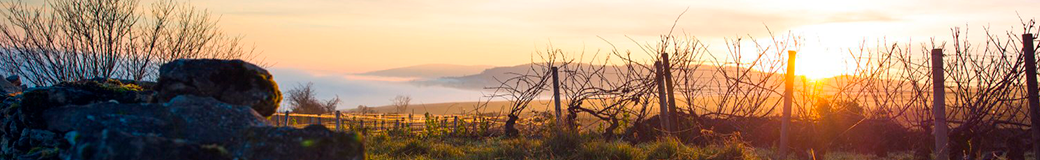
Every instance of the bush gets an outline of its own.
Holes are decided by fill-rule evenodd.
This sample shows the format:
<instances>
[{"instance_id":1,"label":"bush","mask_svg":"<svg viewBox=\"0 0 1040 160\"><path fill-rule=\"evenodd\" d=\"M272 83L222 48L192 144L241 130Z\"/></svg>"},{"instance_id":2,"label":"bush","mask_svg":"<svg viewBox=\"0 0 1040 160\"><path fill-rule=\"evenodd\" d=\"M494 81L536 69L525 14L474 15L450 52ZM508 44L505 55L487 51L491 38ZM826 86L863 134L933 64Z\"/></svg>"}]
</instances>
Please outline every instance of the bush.
<instances>
[{"instance_id":1,"label":"bush","mask_svg":"<svg viewBox=\"0 0 1040 160\"><path fill-rule=\"evenodd\" d=\"M188 58L239 59L254 59L259 53L241 42L241 37L225 33L219 28L218 19L212 17L208 11L174 1L159 1L149 4L143 4L136 0L81 1L77 0L44 0L42 5L13 1L0 2L3 7L0 11L0 44L5 49L0 49L0 70L6 74L20 75L25 78L24 84L31 86L43 86L95 78L112 78L129 79L137 81L155 79L158 75L159 65L178 59Z\"/></svg>"}]
</instances>

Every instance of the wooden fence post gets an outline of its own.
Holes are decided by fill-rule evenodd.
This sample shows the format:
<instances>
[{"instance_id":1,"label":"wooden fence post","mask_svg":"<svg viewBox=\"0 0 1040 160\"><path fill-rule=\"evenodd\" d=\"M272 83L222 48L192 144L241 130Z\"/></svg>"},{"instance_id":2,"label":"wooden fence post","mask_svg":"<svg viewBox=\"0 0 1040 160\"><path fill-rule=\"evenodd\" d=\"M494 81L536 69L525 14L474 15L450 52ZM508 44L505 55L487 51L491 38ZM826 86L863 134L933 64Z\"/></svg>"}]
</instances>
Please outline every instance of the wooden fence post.
<instances>
[{"instance_id":1,"label":"wooden fence post","mask_svg":"<svg viewBox=\"0 0 1040 160\"><path fill-rule=\"evenodd\" d=\"M315 118L317 123L315 124L324 125L322 121L322 119L321 114L317 114L317 116Z\"/></svg>"},{"instance_id":2,"label":"wooden fence post","mask_svg":"<svg viewBox=\"0 0 1040 160\"><path fill-rule=\"evenodd\" d=\"M671 69L669 57L667 53L661 53L662 59L662 67L664 72L664 76L668 97L668 106L670 114L667 116L671 117L669 119L670 131L674 133L678 131L678 127L680 124L678 116L678 112L675 99L674 88L672 77L670 69Z\"/></svg>"},{"instance_id":3,"label":"wooden fence post","mask_svg":"<svg viewBox=\"0 0 1040 160\"><path fill-rule=\"evenodd\" d=\"M362 135L365 135L367 131L367 129L365 129L365 124L364 119L360 119L359 124L359 128L355 129L356 130L360 131Z\"/></svg>"},{"instance_id":4,"label":"wooden fence post","mask_svg":"<svg viewBox=\"0 0 1040 160\"><path fill-rule=\"evenodd\" d=\"M557 129L561 129L565 128L564 120L562 115L561 104L561 100L559 90L559 88L558 67L551 67L551 71L553 86L553 94L555 110L555 115L557 126L556 124Z\"/></svg>"},{"instance_id":5,"label":"wooden fence post","mask_svg":"<svg viewBox=\"0 0 1040 160\"><path fill-rule=\"evenodd\" d=\"M342 128L341 113L340 111L335 111L335 119L336 131L343 131Z\"/></svg>"},{"instance_id":6,"label":"wooden fence post","mask_svg":"<svg viewBox=\"0 0 1040 160\"><path fill-rule=\"evenodd\" d=\"M948 159L948 127L945 116L945 93L943 59L943 53L942 49L933 49L931 54L933 82L933 109L932 107L934 122L933 120L935 139L935 151L934 151L937 160L947 160Z\"/></svg>"},{"instance_id":7,"label":"wooden fence post","mask_svg":"<svg viewBox=\"0 0 1040 160\"><path fill-rule=\"evenodd\" d=\"M670 116L667 98L667 93L665 87L663 68L661 61L656 61L654 65L656 71L655 76L658 92L659 110L660 112L658 118L661 122L661 128L664 133L670 134L670 126L669 122Z\"/></svg>"},{"instance_id":8,"label":"wooden fence post","mask_svg":"<svg viewBox=\"0 0 1040 160\"><path fill-rule=\"evenodd\" d=\"M290 127L288 126L290 126L289 123L289 119L290 121L289 111L285 111L284 116L285 114L284 122L284 126Z\"/></svg>"},{"instance_id":9,"label":"wooden fence post","mask_svg":"<svg viewBox=\"0 0 1040 160\"><path fill-rule=\"evenodd\" d=\"M458 116L453 116L453 126L452 133L453 135L457 133L458 129Z\"/></svg>"},{"instance_id":10,"label":"wooden fence post","mask_svg":"<svg viewBox=\"0 0 1040 160\"><path fill-rule=\"evenodd\" d=\"M785 159L787 154L789 137L790 137L790 123L791 112L793 97L793 86L795 74L795 67L796 51L788 51L788 56L787 71L785 74L785 91L783 97L784 104L782 112L781 130L779 150L779 157L776 159Z\"/></svg>"},{"instance_id":11,"label":"wooden fence post","mask_svg":"<svg viewBox=\"0 0 1040 160\"><path fill-rule=\"evenodd\" d=\"M1037 72L1034 46L1033 42L1034 38L1030 32L1022 35L1024 57L1027 83L1027 89L1029 109L1029 113L1031 120L1031 125L1030 129L1032 133L1032 142L1040 142L1040 99L1038 91ZM1040 143L1034 143L1033 151L1035 160L1040 160Z\"/></svg>"}]
</instances>

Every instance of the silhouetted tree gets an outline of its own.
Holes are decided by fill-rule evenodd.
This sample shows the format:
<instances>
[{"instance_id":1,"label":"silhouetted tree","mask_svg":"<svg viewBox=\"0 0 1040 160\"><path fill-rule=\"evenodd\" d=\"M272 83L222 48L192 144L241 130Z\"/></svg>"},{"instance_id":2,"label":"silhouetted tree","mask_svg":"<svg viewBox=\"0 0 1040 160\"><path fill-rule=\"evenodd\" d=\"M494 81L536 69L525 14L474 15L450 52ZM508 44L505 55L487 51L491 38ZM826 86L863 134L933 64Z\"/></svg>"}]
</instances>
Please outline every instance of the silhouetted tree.
<instances>
[{"instance_id":1,"label":"silhouetted tree","mask_svg":"<svg viewBox=\"0 0 1040 160\"><path fill-rule=\"evenodd\" d=\"M353 111L357 113L366 114L375 113L374 109L368 106L364 105L358 105L355 111Z\"/></svg>"},{"instance_id":2,"label":"silhouetted tree","mask_svg":"<svg viewBox=\"0 0 1040 160\"><path fill-rule=\"evenodd\" d=\"M0 22L0 71L22 76L29 85L44 85L93 78L117 78L137 80L145 80L157 77L158 65L174 60L185 58L252 59L257 55L251 48L244 47L240 42L241 37L227 35L217 27L217 20L210 16L209 12L168 0L160 0L143 9L137 0L47 0L43 7L34 7L22 2L10 1L0 3L4 8L0 12L3 18Z\"/></svg>"},{"instance_id":3,"label":"silhouetted tree","mask_svg":"<svg viewBox=\"0 0 1040 160\"><path fill-rule=\"evenodd\" d=\"M313 83L308 83L304 85L299 84L293 88L286 91L286 100L290 104L291 112L297 113L310 114L321 114L326 113L335 112L336 108L340 102L339 96L325 101L321 101L317 99L315 91L313 89Z\"/></svg>"},{"instance_id":4,"label":"silhouetted tree","mask_svg":"<svg viewBox=\"0 0 1040 160\"><path fill-rule=\"evenodd\" d=\"M410 96L399 95L392 99L391 100L391 106L395 109L396 113L402 113L406 112L409 106L412 99Z\"/></svg>"}]
</instances>

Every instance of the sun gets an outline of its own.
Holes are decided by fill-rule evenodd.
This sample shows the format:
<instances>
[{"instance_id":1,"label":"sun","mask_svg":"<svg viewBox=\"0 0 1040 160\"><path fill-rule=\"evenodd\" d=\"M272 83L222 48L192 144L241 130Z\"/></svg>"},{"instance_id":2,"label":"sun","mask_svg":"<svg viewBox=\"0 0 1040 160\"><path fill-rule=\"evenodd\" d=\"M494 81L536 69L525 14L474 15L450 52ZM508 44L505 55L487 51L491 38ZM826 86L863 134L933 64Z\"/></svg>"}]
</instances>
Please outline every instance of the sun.
<instances>
[{"instance_id":1,"label":"sun","mask_svg":"<svg viewBox=\"0 0 1040 160\"><path fill-rule=\"evenodd\" d=\"M846 69L848 68L843 57L840 52L828 52L823 49L806 49L804 48L797 52L795 62L795 74L804 76L811 80L818 80L837 76L848 73Z\"/></svg>"}]
</instances>

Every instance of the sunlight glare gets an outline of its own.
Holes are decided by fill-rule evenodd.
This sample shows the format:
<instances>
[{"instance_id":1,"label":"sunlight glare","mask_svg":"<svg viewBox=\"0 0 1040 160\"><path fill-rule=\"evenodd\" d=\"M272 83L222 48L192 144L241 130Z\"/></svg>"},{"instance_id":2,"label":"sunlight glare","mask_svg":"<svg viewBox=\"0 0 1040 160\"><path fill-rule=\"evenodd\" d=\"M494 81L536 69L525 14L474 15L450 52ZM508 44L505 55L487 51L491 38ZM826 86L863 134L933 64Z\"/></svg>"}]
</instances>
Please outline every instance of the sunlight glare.
<instances>
[{"instance_id":1,"label":"sunlight glare","mask_svg":"<svg viewBox=\"0 0 1040 160\"><path fill-rule=\"evenodd\" d=\"M844 61L838 52L829 52L825 49L818 47L804 47L797 53L796 57L795 74L804 76L810 80L814 81L837 76L845 74L845 68Z\"/></svg>"}]
</instances>

